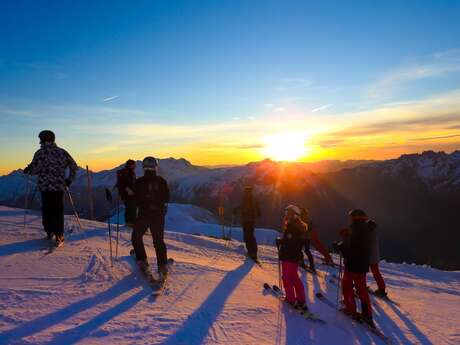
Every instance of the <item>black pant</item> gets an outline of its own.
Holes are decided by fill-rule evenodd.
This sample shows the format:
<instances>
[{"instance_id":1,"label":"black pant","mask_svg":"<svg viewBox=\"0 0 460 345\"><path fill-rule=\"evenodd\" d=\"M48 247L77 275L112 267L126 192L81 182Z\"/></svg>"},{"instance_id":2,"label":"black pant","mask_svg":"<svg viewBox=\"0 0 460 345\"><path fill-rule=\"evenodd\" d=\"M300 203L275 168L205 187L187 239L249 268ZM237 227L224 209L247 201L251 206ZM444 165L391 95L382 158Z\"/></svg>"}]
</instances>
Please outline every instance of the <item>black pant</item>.
<instances>
[{"instance_id":1,"label":"black pant","mask_svg":"<svg viewBox=\"0 0 460 345\"><path fill-rule=\"evenodd\" d=\"M256 257L257 255L258 248L257 247L257 242L254 234L255 230L255 222L253 221L245 221L242 223L244 239L246 246L248 256L252 257Z\"/></svg>"},{"instance_id":2,"label":"black pant","mask_svg":"<svg viewBox=\"0 0 460 345\"><path fill-rule=\"evenodd\" d=\"M128 197L123 200L125 207L125 223L129 223L134 224L136 220L137 216L137 207L135 203L135 201L133 197Z\"/></svg>"},{"instance_id":3,"label":"black pant","mask_svg":"<svg viewBox=\"0 0 460 345\"><path fill-rule=\"evenodd\" d=\"M164 239L164 233L165 217L163 213L159 214L154 214L147 217L139 217L136 222L132 234L132 244L135 251L137 260L146 260L147 257L143 241L143 236L149 227L152 235L154 247L155 248L158 267L160 267L167 264L167 251Z\"/></svg>"},{"instance_id":4,"label":"black pant","mask_svg":"<svg viewBox=\"0 0 460 345\"><path fill-rule=\"evenodd\" d=\"M306 255L307 255L309 262L309 264L310 268L314 269L314 259L312 254L310 250L310 240L306 240L304 246L304 250Z\"/></svg>"},{"instance_id":5,"label":"black pant","mask_svg":"<svg viewBox=\"0 0 460 345\"><path fill-rule=\"evenodd\" d=\"M62 235L64 232L64 216L63 195L63 191L41 191L42 209L42 221L44 229L48 234Z\"/></svg>"}]
</instances>

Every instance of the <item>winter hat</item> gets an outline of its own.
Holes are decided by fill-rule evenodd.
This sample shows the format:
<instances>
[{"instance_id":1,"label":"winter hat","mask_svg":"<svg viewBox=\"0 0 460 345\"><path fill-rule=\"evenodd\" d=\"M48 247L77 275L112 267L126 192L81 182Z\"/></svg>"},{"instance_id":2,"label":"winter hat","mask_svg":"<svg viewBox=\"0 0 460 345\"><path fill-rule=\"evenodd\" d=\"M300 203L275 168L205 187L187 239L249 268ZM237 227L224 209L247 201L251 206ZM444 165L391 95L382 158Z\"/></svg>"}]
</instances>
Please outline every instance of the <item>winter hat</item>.
<instances>
[{"instance_id":1,"label":"winter hat","mask_svg":"<svg viewBox=\"0 0 460 345\"><path fill-rule=\"evenodd\" d=\"M290 205L285 208L285 212L290 211L291 211L298 216L302 215L301 214L301 211L299 207L295 205L292 204Z\"/></svg>"},{"instance_id":2,"label":"winter hat","mask_svg":"<svg viewBox=\"0 0 460 345\"><path fill-rule=\"evenodd\" d=\"M38 136L40 140L41 143L50 142L54 142L55 140L55 134L50 130L44 130L40 132Z\"/></svg>"},{"instance_id":3,"label":"winter hat","mask_svg":"<svg viewBox=\"0 0 460 345\"><path fill-rule=\"evenodd\" d=\"M350 218L351 217L354 220L366 220L368 219L367 215L363 210L359 209L353 209L355 210L351 210L348 214Z\"/></svg>"},{"instance_id":4,"label":"winter hat","mask_svg":"<svg viewBox=\"0 0 460 345\"><path fill-rule=\"evenodd\" d=\"M142 166L144 170L155 170L158 165L158 162L156 158L149 156L147 157L145 157L142 163Z\"/></svg>"}]
</instances>

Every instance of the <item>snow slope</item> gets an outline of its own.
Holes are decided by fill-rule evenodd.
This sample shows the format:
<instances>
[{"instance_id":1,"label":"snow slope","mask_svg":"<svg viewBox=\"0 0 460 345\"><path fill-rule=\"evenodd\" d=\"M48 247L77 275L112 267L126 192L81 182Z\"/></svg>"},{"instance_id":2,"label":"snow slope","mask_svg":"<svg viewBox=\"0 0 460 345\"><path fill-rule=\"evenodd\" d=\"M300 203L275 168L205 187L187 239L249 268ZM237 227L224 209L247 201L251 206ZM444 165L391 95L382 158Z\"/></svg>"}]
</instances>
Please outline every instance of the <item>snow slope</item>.
<instances>
[{"instance_id":1,"label":"snow slope","mask_svg":"<svg viewBox=\"0 0 460 345\"><path fill-rule=\"evenodd\" d=\"M37 214L29 215L26 228L23 228L23 210L0 206L0 344L256 344L381 344L378 339L319 301L314 300L314 292L321 291L335 301L336 286L325 279L326 269L322 267L322 276L315 277L303 275L310 309L327 321L326 325L311 323L290 310L270 295L263 294L262 282L277 283L277 262L274 247L261 245L260 256L265 265L261 268L244 259L244 249L234 240L227 249L221 240L172 231L165 233L169 253L176 261L165 295L155 300L151 296L151 292L138 274L128 253L130 248L129 233L123 228L120 239L119 257L111 266L106 224L83 220L84 231L80 231L72 217L66 217L67 244L51 254L47 254L40 218ZM381 301L374 302L376 324L396 343L411 344L458 344L460 340L458 320L460 316L460 272L446 272L418 266L383 263L383 272L388 282L390 294L402 304L400 308ZM151 240L145 237L149 255L153 255ZM174 222L168 224L169 230L175 230Z\"/></svg>"}]
</instances>

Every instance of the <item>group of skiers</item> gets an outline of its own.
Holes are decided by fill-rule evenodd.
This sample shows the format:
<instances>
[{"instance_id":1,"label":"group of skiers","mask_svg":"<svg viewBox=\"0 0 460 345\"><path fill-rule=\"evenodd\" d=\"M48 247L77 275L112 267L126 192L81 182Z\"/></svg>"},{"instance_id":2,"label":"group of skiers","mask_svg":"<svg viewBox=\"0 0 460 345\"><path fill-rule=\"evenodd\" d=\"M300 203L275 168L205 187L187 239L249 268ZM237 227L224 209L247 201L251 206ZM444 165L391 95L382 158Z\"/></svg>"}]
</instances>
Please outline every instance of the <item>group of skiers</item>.
<instances>
[{"instance_id":1,"label":"group of skiers","mask_svg":"<svg viewBox=\"0 0 460 345\"><path fill-rule=\"evenodd\" d=\"M143 177L136 178L136 162L130 159L126 162L125 167L117 171L117 185L118 193L125 206L125 224L133 228L131 240L139 268L145 272L150 270L143 241L144 234L150 229L156 254L159 275L167 275L167 250L164 239L165 217L170 196L169 188L166 180L157 174L158 161L152 157L146 157L142 163L144 173ZM343 255L345 268L342 281L344 312L373 326L371 304L366 284L366 275L370 267L378 285L377 294L386 297L385 284L378 267L379 257L379 247L375 221L369 220L363 210L352 210L349 214L350 223L348 227L340 231L341 241L334 243L333 248ZM43 226L50 241L54 234L57 246L64 242L64 215L63 198L74 179L77 171L77 165L68 152L56 145L54 132L45 129L39 135L41 148L35 153L32 161L24 170L25 174L38 175L38 187L41 193ZM326 264L334 265L331 255L320 241L317 230L311 222L307 209L290 204L286 209L280 237L276 240L282 272L282 278L287 302L302 310L307 310L304 287L298 272L300 266L316 273L313 255L309 249L312 244L322 255ZM241 204L233 209L233 214L240 216L248 258L258 262L258 249L255 234L256 219L261 216L261 211L258 203L254 196L252 187L248 186L244 188ZM357 313L354 294L354 287L361 301L361 314ZM309 268L304 264L304 253L308 256Z\"/></svg>"}]
</instances>

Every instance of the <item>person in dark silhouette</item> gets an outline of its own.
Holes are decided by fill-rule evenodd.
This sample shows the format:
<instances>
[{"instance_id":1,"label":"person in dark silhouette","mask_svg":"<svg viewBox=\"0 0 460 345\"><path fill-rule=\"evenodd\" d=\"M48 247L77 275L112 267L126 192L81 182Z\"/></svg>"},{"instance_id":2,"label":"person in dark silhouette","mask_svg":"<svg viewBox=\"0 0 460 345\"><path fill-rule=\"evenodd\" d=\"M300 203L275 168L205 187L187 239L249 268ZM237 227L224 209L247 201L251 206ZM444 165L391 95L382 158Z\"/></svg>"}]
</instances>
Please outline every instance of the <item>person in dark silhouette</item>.
<instances>
[{"instance_id":1,"label":"person in dark silhouette","mask_svg":"<svg viewBox=\"0 0 460 345\"><path fill-rule=\"evenodd\" d=\"M242 224L244 239L247 251L247 256L255 261L259 261L258 260L257 254L258 250L257 242L255 236L255 224L256 220L261 214L258 202L253 195L251 186L246 186L244 189L243 197L240 205L233 209L233 214L235 215L239 214Z\"/></svg>"},{"instance_id":2,"label":"person in dark silhouette","mask_svg":"<svg viewBox=\"0 0 460 345\"><path fill-rule=\"evenodd\" d=\"M143 237L148 228L150 229L156 254L158 270L161 277L165 277L167 273L167 249L164 240L164 235L165 217L170 196L168 184L165 179L158 175L156 171L158 164L156 159L152 157L145 157L142 164L144 171L144 175L136 180L134 191L135 202L137 209L138 216L132 234L132 243L139 268L144 272L148 270L149 266L143 241Z\"/></svg>"},{"instance_id":3,"label":"person in dark silhouette","mask_svg":"<svg viewBox=\"0 0 460 345\"><path fill-rule=\"evenodd\" d=\"M370 268L378 287L374 292L377 296L382 297L387 297L386 286L385 282L381 274L379 267L380 255L378 234L376 222L372 220L368 220L368 225L372 228L371 241L370 267Z\"/></svg>"},{"instance_id":4,"label":"person in dark silhouette","mask_svg":"<svg viewBox=\"0 0 460 345\"><path fill-rule=\"evenodd\" d=\"M368 323L371 327L375 327L372 316L372 308L366 284L366 275L369 270L371 247L372 226L369 225L367 216L365 212L359 209L356 209L349 212L349 217L350 223L349 227L340 231L342 237L342 241L335 243L334 248L341 252L344 259L345 269L342 281L342 289L345 307L343 311L347 314L356 319ZM354 292L354 286L361 301L361 314L357 313Z\"/></svg>"},{"instance_id":5,"label":"person in dark silhouette","mask_svg":"<svg viewBox=\"0 0 460 345\"><path fill-rule=\"evenodd\" d=\"M136 162L130 158L126 163L124 168L117 171L117 181L116 186L118 190L118 193L125 206L125 224L130 227L133 227L137 216L136 211L137 211L135 202L134 191L136 179L135 169L136 167Z\"/></svg>"},{"instance_id":6,"label":"person in dark silhouette","mask_svg":"<svg viewBox=\"0 0 460 345\"><path fill-rule=\"evenodd\" d=\"M38 187L41 193L42 207L42 223L48 239L51 240L55 236L57 246L63 244L64 240L64 207L63 200L64 190L70 186L74 179L78 168L76 163L67 151L57 146L55 142L55 134L49 130L44 130L39 133L40 145L40 149L35 153L32 161L24 170L24 174L34 175L38 175ZM68 176L66 177L66 170L68 170Z\"/></svg>"}]
</instances>

